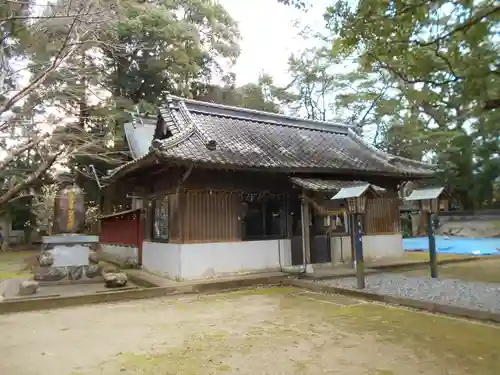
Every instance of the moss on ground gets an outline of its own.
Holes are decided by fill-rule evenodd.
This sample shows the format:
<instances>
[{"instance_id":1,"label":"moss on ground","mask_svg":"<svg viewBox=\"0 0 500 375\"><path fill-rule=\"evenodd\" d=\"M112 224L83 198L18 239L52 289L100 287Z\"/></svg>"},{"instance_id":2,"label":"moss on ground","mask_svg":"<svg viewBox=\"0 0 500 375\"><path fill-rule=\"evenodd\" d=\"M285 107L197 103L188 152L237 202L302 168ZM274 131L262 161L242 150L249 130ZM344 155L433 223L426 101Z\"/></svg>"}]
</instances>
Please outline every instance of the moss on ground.
<instances>
[{"instance_id":1,"label":"moss on ground","mask_svg":"<svg viewBox=\"0 0 500 375\"><path fill-rule=\"evenodd\" d=\"M414 251L410 252L406 251L400 259L400 261L404 261L411 262L409 261L421 262L425 262L429 261L429 253L422 251ZM437 254L437 261L462 259L472 257L469 255L447 254Z\"/></svg>"},{"instance_id":2,"label":"moss on ground","mask_svg":"<svg viewBox=\"0 0 500 375\"><path fill-rule=\"evenodd\" d=\"M121 370L125 373L139 373L145 375L168 374L225 374L233 371L229 353L236 352L245 357L259 350L269 350L273 347L280 348L290 344L290 337L325 337L325 326L336 338L341 348L343 338L351 336L372 337L382 344L399 345L412 351L422 362L436 367L436 373L441 373L444 368L452 368L458 374L498 375L500 360L498 345L500 341L500 327L414 311L380 304L364 303L344 297L313 294L295 294L301 290L288 287L278 287L253 290L243 290L215 295L208 295L192 301L179 301L179 305L186 305L186 310L192 314L190 305L199 303L216 309L218 303L226 303L228 299L245 305L245 297L261 295L265 298L262 302L278 299L277 319L262 321L243 335L233 335L229 327L225 332L210 330L209 334L191 336L181 345L171 348L162 348L158 354L121 354L118 359ZM294 361L294 374L309 374L317 360L312 353L311 359ZM376 375L393 375L398 372L390 365L385 368L367 368L365 373ZM320 300L314 301L315 295Z\"/></svg>"},{"instance_id":3,"label":"moss on ground","mask_svg":"<svg viewBox=\"0 0 500 375\"><path fill-rule=\"evenodd\" d=\"M450 264L438 266L438 274L439 278L447 279L452 278L464 280L491 283L500 283L500 257L496 257L492 258L486 258L476 261L462 263ZM411 276L428 276L430 272L428 268L424 269L413 270L405 272L406 275Z\"/></svg>"},{"instance_id":4,"label":"moss on ground","mask_svg":"<svg viewBox=\"0 0 500 375\"><path fill-rule=\"evenodd\" d=\"M300 290L294 287L278 286L268 287L255 288L241 289L218 294L218 296L224 296L232 298L239 296L262 295L284 295L298 292Z\"/></svg>"},{"instance_id":5,"label":"moss on ground","mask_svg":"<svg viewBox=\"0 0 500 375\"><path fill-rule=\"evenodd\" d=\"M213 334L209 334L188 338L181 347L173 348L169 351L153 354L140 354L124 353L119 355L118 358L122 371L139 372L145 375L168 374L199 375L202 370L210 372L212 374L219 374L226 373L232 370L231 366L216 358L219 353L220 346L219 342L224 341L227 335L219 332Z\"/></svg>"},{"instance_id":6,"label":"moss on ground","mask_svg":"<svg viewBox=\"0 0 500 375\"><path fill-rule=\"evenodd\" d=\"M21 271L24 266L24 260L28 257L34 254L38 254L38 252L29 251L17 251L15 252L0 252L0 280L3 280L11 278L29 278L33 275L28 271Z\"/></svg>"},{"instance_id":7,"label":"moss on ground","mask_svg":"<svg viewBox=\"0 0 500 375\"><path fill-rule=\"evenodd\" d=\"M497 347L500 340L500 326L479 323L440 315L430 314L412 310L380 304L367 303L339 309L332 305L324 304L312 306L315 302L308 300L307 304L318 313L317 319L323 319L335 325L340 326L360 334L368 333L375 334L377 338L383 341L410 347L425 360L431 355L442 360L438 365L458 363L465 373L496 375L500 368L500 358Z\"/></svg>"}]
</instances>

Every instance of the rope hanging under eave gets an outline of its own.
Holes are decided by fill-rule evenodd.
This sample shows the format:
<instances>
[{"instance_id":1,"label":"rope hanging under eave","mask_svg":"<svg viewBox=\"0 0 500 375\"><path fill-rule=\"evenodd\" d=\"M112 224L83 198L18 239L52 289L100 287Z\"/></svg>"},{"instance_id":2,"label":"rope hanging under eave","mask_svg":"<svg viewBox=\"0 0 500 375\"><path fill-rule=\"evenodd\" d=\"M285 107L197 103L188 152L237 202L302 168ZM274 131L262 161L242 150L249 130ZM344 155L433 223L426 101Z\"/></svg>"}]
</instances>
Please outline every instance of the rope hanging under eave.
<instances>
[{"instance_id":1,"label":"rope hanging under eave","mask_svg":"<svg viewBox=\"0 0 500 375\"><path fill-rule=\"evenodd\" d=\"M309 197L304 194L301 194L301 198L308 202L318 214L319 215L327 217L327 216L331 216L331 211L319 204L313 199ZM325 234L329 235L333 233L337 228L339 225L338 214L334 214L335 217L336 215L336 220L330 220L328 227L328 228L325 229Z\"/></svg>"},{"instance_id":2,"label":"rope hanging under eave","mask_svg":"<svg viewBox=\"0 0 500 375\"><path fill-rule=\"evenodd\" d=\"M304 194L301 194L301 198L310 204L317 213L318 215L327 216L329 215L329 210L316 202L315 200L309 197Z\"/></svg>"}]
</instances>

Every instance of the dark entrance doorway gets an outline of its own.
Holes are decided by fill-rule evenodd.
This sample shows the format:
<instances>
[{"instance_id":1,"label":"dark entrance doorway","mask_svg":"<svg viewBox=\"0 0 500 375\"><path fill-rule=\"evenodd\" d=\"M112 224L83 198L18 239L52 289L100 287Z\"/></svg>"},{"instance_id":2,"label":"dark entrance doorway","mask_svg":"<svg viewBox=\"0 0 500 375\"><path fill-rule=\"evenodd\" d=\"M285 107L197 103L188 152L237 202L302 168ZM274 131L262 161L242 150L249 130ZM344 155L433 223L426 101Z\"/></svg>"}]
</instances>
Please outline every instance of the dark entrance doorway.
<instances>
[{"instance_id":1,"label":"dark entrance doorway","mask_svg":"<svg viewBox=\"0 0 500 375\"><path fill-rule=\"evenodd\" d=\"M311 263L327 263L331 262L330 236L326 232L328 228L328 217L316 215L312 211L312 223L310 231L311 233Z\"/></svg>"},{"instance_id":2,"label":"dark entrance doorway","mask_svg":"<svg viewBox=\"0 0 500 375\"><path fill-rule=\"evenodd\" d=\"M326 232L324 225L324 217L316 215L314 215L314 211L311 211L311 222L310 233L311 263L326 263L331 262L330 239ZM290 202L291 234L291 245L292 265L303 265L303 245L301 221L301 205L298 199Z\"/></svg>"}]
</instances>

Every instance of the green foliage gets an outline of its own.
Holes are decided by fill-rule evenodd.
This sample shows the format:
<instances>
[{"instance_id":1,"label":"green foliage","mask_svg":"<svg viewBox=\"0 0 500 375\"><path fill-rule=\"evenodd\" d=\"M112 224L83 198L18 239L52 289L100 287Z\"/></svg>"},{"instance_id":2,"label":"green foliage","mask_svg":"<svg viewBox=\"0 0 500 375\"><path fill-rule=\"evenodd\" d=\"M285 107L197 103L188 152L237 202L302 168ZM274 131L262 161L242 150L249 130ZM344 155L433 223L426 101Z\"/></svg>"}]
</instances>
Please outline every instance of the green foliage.
<instances>
[{"instance_id":1,"label":"green foliage","mask_svg":"<svg viewBox=\"0 0 500 375\"><path fill-rule=\"evenodd\" d=\"M362 103L380 93L370 120L377 128L376 144L390 152L419 159L425 156L430 157L441 167L440 182L448 185L459 197L464 207L492 205L494 197L494 181L499 177L500 149L500 114L498 110L484 111L484 102L499 98L500 78L499 66L500 46L498 39L500 23L500 7L496 1L412 1L408 2L361 0L355 5L348 1L340 1L328 8L326 18L332 37L332 55L338 58L355 58L359 64L356 73L365 83L357 83L358 92L341 96L337 104L355 110L354 104ZM345 76L351 85L357 78Z\"/></svg>"},{"instance_id":2,"label":"green foliage","mask_svg":"<svg viewBox=\"0 0 500 375\"><path fill-rule=\"evenodd\" d=\"M130 0L120 3L120 19L107 33L108 42L101 47L105 57L104 68L107 73L103 81L116 98L122 97L134 105L142 101L154 104L162 103L167 93L190 96L192 92L201 82L209 80L212 76L212 68L216 68L219 62L225 60L232 62L239 54L238 44L239 34L235 23L221 5L201 0L184 0L180 1L162 0L143 2ZM125 103L122 103L122 107L131 107Z\"/></svg>"},{"instance_id":3,"label":"green foliage","mask_svg":"<svg viewBox=\"0 0 500 375\"><path fill-rule=\"evenodd\" d=\"M281 112L281 107L290 101L290 96L284 88L279 87L274 84L272 77L264 74L259 79L257 83L250 83L239 87L230 81L223 86L211 85L207 85L199 94L195 95L195 99L199 100L239 107L277 113Z\"/></svg>"}]
</instances>

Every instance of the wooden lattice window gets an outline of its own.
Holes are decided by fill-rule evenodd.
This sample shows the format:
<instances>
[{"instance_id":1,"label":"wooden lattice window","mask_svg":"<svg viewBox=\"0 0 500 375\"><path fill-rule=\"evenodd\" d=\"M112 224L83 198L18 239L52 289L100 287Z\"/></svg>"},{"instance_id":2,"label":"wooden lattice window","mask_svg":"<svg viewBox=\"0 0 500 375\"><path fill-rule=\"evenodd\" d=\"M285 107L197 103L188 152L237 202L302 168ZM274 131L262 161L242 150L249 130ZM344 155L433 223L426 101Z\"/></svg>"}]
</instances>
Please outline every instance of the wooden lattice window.
<instances>
[{"instance_id":1,"label":"wooden lattice window","mask_svg":"<svg viewBox=\"0 0 500 375\"><path fill-rule=\"evenodd\" d=\"M271 238L283 238L286 234L286 217L285 204L286 200L284 196L278 197L268 197L255 199L251 196L243 198L242 205L243 209L242 230L242 236L244 240L253 240Z\"/></svg>"},{"instance_id":2,"label":"wooden lattice window","mask_svg":"<svg viewBox=\"0 0 500 375\"><path fill-rule=\"evenodd\" d=\"M158 199L154 201L153 229L152 237L153 241L168 241L169 235L169 205L168 196Z\"/></svg>"}]
</instances>

